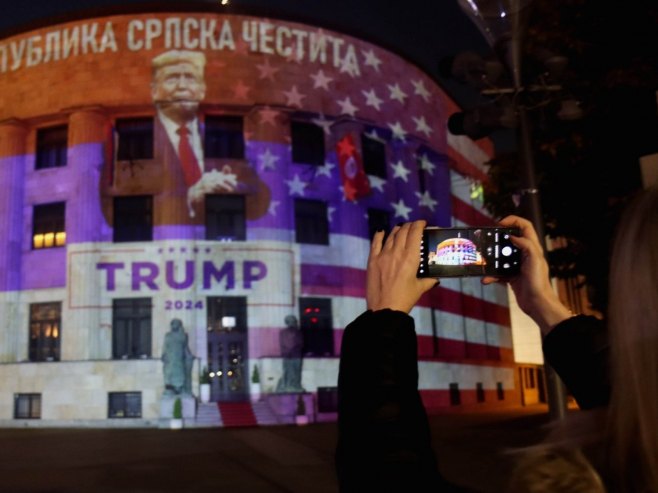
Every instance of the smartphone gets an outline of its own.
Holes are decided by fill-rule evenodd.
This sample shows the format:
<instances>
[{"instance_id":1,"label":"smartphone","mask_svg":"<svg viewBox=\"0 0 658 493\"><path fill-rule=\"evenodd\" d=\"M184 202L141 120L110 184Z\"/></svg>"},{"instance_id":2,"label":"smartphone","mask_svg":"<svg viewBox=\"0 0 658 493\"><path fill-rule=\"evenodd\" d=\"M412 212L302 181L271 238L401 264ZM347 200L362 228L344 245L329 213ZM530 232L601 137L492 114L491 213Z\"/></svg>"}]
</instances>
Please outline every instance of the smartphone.
<instances>
[{"instance_id":1,"label":"smartphone","mask_svg":"<svg viewBox=\"0 0 658 493\"><path fill-rule=\"evenodd\" d=\"M445 277L482 276L505 277L511 277L516 275L520 272L521 252L511 241L511 236L520 236L519 228L493 227L461 228L450 228L428 227L424 229L421 247L420 264L418 271L418 277L430 277L434 278Z\"/></svg>"}]
</instances>

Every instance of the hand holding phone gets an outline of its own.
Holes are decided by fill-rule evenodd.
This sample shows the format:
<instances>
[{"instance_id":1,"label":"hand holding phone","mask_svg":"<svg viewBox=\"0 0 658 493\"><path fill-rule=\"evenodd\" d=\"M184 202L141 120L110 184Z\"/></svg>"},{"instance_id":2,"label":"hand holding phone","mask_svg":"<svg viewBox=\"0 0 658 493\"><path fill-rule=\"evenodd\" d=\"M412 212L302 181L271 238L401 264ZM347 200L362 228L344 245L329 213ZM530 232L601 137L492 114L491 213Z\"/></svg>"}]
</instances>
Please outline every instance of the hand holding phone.
<instances>
[{"instance_id":1,"label":"hand holding phone","mask_svg":"<svg viewBox=\"0 0 658 493\"><path fill-rule=\"evenodd\" d=\"M501 227L459 228L448 228L428 227L423 230L418 277L456 277L475 276L512 277L520 273L521 251L511 242L511 236L520 236L519 228Z\"/></svg>"}]
</instances>

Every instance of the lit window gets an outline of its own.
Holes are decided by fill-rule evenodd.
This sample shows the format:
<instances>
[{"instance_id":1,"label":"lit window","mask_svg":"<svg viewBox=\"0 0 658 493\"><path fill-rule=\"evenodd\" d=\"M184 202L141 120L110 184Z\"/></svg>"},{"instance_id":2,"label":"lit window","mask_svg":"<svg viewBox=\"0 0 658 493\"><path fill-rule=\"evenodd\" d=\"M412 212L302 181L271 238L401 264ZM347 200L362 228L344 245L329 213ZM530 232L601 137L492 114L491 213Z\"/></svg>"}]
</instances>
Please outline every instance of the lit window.
<instances>
[{"instance_id":1,"label":"lit window","mask_svg":"<svg viewBox=\"0 0 658 493\"><path fill-rule=\"evenodd\" d=\"M32 249L38 249L64 246L66 243L65 220L65 202L55 203L35 205L33 209L33 234Z\"/></svg>"},{"instance_id":2,"label":"lit window","mask_svg":"<svg viewBox=\"0 0 658 493\"><path fill-rule=\"evenodd\" d=\"M48 303L36 303L30 305L29 348L29 357L30 361L58 361L60 357L61 321L61 302L50 302Z\"/></svg>"}]
</instances>

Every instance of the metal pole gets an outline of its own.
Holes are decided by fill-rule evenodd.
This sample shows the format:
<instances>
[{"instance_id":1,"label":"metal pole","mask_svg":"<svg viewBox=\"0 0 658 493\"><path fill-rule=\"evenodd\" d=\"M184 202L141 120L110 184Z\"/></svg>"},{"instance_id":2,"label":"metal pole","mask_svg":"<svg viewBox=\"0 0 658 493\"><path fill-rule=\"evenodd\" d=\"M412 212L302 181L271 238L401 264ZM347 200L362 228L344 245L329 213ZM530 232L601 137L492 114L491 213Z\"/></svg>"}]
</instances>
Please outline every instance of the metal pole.
<instances>
[{"instance_id":1,"label":"metal pole","mask_svg":"<svg viewBox=\"0 0 658 493\"><path fill-rule=\"evenodd\" d=\"M534 160L530 134L530 123L527 116L526 110L523 105L515 104L519 120L521 156L522 161L521 194L520 208L521 214L532 222L544 252L546 251L545 233L539 191L537 186ZM564 419L566 412L566 394L564 385L550 365L545 364L545 370L547 386L547 396L550 416L552 420Z\"/></svg>"}]
</instances>

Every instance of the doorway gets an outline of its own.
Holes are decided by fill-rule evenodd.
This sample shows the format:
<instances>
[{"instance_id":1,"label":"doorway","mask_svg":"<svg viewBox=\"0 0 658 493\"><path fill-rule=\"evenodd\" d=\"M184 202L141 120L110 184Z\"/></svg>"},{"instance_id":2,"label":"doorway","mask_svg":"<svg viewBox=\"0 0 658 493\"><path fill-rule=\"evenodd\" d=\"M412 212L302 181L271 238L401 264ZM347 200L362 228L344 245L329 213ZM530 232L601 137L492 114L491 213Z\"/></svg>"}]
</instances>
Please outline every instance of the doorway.
<instances>
[{"instance_id":1,"label":"doorway","mask_svg":"<svg viewBox=\"0 0 658 493\"><path fill-rule=\"evenodd\" d=\"M248 372L246 368L246 363L248 358L247 319L247 297L207 297L208 355L208 366L211 384L211 402L231 402L248 400Z\"/></svg>"}]
</instances>

